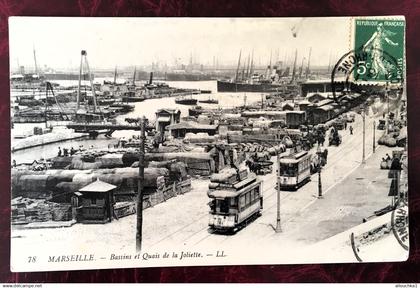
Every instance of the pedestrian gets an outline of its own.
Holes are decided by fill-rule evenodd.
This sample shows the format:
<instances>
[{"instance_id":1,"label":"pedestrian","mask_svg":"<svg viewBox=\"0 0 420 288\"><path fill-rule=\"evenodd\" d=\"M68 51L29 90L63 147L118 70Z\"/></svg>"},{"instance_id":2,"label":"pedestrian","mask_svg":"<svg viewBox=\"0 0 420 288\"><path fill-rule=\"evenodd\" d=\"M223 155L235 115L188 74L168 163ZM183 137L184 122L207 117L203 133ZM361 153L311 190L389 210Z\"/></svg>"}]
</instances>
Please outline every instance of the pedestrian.
<instances>
[{"instance_id":1,"label":"pedestrian","mask_svg":"<svg viewBox=\"0 0 420 288\"><path fill-rule=\"evenodd\" d=\"M58 152L57 156L60 157L62 156L62 151L60 147L58 147Z\"/></svg>"},{"instance_id":2,"label":"pedestrian","mask_svg":"<svg viewBox=\"0 0 420 288\"><path fill-rule=\"evenodd\" d=\"M71 146L70 153L71 156L75 154L76 152L76 150L72 147Z\"/></svg>"},{"instance_id":3,"label":"pedestrian","mask_svg":"<svg viewBox=\"0 0 420 288\"><path fill-rule=\"evenodd\" d=\"M350 135L353 135L353 128L354 127L350 126L349 125Z\"/></svg>"},{"instance_id":4,"label":"pedestrian","mask_svg":"<svg viewBox=\"0 0 420 288\"><path fill-rule=\"evenodd\" d=\"M68 154L68 149L67 148L63 148L63 153L64 157L68 157L69 153Z\"/></svg>"},{"instance_id":5,"label":"pedestrian","mask_svg":"<svg viewBox=\"0 0 420 288\"><path fill-rule=\"evenodd\" d=\"M385 160L386 158L386 161L391 160L391 158L389 154L387 152L386 156Z\"/></svg>"},{"instance_id":6,"label":"pedestrian","mask_svg":"<svg viewBox=\"0 0 420 288\"><path fill-rule=\"evenodd\" d=\"M344 127L346 131L347 128L347 121L344 121Z\"/></svg>"}]
</instances>

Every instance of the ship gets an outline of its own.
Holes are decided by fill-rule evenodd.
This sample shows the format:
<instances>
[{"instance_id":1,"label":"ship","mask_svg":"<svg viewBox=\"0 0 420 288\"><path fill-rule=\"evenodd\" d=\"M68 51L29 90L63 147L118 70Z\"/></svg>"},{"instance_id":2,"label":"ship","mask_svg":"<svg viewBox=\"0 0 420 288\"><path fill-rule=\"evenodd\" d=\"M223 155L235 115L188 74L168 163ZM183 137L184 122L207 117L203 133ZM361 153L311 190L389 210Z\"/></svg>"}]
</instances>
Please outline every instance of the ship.
<instances>
[{"instance_id":1,"label":"ship","mask_svg":"<svg viewBox=\"0 0 420 288\"><path fill-rule=\"evenodd\" d=\"M44 76L46 80L79 80L79 74L77 73L56 72L47 72L42 75ZM81 76L81 80L85 80L90 79L88 74L87 73L83 73ZM92 81L94 79L94 75L92 73L91 75L92 77L91 76Z\"/></svg>"},{"instance_id":2,"label":"ship","mask_svg":"<svg viewBox=\"0 0 420 288\"><path fill-rule=\"evenodd\" d=\"M209 74L200 73L174 72L167 72L169 73L165 73L165 80L168 81L207 81L212 80L212 76Z\"/></svg>"},{"instance_id":3,"label":"ship","mask_svg":"<svg viewBox=\"0 0 420 288\"><path fill-rule=\"evenodd\" d=\"M218 104L219 102L218 100L211 97L209 97L209 98L201 100L199 100L200 103L213 104Z\"/></svg>"},{"instance_id":4,"label":"ship","mask_svg":"<svg viewBox=\"0 0 420 288\"><path fill-rule=\"evenodd\" d=\"M253 56L251 61L249 56L248 59L248 64L241 69L241 52L239 55L238 64L235 76L229 80L217 80L217 92L283 92L289 89L291 84L297 88L297 82L301 77L302 79L303 61L298 73L296 65L297 57L297 51L296 49L292 71L290 74L290 68L285 66L283 62L278 62L272 65L270 56L270 62L266 69L265 73L259 74L254 71ZM307 79L310 73L309 59L305 74ZM311 49L308 56L310 60Z\"/></svg>"},{"instance_id":5,"label":"ship","mask_svg":"<svg viewBox=\"0 0 420 288\"><path fill-rule=\"evenodd\" d=\"M196 105L198 100L193 98L187 98L179 97L181 98L176 98L175 101L176 104L185 105Z\"/></svg>"},{"instance_id":6,"label":"ship","mask_svg":"<svg viewBox=\"0 0 420 288\"><path fill-rule=\"evenodd\" d=\"M276 92L281 90L283 86L280 84L274 84L270 82L247 83L245 82L237 82L218 80L217 83L217 91L220 92Z\"/></svg>"}]
</instances>

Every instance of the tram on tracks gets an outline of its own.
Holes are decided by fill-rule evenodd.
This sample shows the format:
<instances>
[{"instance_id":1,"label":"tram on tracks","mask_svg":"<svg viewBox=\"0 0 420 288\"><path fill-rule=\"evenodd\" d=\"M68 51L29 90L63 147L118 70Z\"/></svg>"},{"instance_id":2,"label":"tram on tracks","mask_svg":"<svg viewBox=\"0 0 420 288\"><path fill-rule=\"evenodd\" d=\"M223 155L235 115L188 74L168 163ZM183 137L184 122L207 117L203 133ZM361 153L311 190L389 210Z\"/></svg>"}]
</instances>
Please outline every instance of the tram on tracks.
<instances>
[{"instance_id":1,"label":"tram on tracks","mask_svg":"<svg viewBox=\"0 0 420 288\"><path fill-rule=\"evenodd\" d=\"M211 200L209 204L210 208L209 217L209 227L218 232L234 232L241 229L260 215L261 211L263 208L262 182L257 179L256 175L251 173L248 177L233 184L223 184L215 189L209 189L207 194Z\"/></svg>"},{"instance_id":2,"label":"tram on tracks","mask_svg":"<svg viewBox=\"0 0 420 288\"><path fill-rule=\"evenodd\" d=\"M311 159L311 155L306 151L302 151L279 159L279 167L278 182L281 189L288 190L297 190L301 186L310 181L311 171L310 173Z\"/></svg>"}]
</instances>

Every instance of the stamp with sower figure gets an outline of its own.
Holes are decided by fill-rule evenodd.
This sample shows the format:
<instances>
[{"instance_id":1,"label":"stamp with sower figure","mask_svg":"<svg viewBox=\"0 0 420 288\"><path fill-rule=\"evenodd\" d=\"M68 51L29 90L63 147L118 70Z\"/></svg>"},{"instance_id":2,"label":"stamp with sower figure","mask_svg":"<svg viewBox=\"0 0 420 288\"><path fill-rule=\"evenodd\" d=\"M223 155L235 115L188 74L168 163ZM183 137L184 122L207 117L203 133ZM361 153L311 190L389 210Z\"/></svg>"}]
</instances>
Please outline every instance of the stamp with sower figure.
<instances>
[{"instance_id":1,"label":"stamp with sower figure","mask_svg":"<svg viewBox=\"0 0 420 288\"><path fill-rule=\"evenodd\" d=\"M405 60L404 41L405 31L405 21L401 19L397 20L385 19L354 19L353 44L353 49L341 57L334 67L331 76L331 81L332 89L335 100L348 93L363 93L367 85L381 85L383 84L402 87L404 82ZM399 94L390 94L391 97Z\"/></svg>"}]
</instances>

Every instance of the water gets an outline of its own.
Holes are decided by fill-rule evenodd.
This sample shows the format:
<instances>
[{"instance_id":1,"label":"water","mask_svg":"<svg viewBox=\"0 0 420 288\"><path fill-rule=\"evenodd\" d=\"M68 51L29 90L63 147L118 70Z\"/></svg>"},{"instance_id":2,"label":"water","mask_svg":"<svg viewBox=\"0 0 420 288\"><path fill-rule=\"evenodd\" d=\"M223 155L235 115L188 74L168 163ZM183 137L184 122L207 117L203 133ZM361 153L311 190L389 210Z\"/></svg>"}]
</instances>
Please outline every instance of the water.
<instances>
[{"instance_id":1,"label":"water","mask_svg":"<svg viewBox=\"0 0 420 288\"><path fill-rule=\"evenodd\" d=\"M66 141L18 151L12 153L12 158L18 163L26 163L31 162L36 159L44 158L44 159L56 156L58 151L58 147L64 148L77 148L81 145L88 148L92 145L96 148L104 148L117 143L120 137L130 137L135 133L140 132L128 131L117 131L112 134L113 138L109 139L101 135L96 140L82 139ZM194 98L204 100L210 97L219 101L217 105L213 104L197 103L204 108L233 108L244 104L244 93L217 93L217 81L166 81L171 87L207 90L211 90L212 94L193 95ZM188 116L188 110L191 106L175 104L175 97L170 98L149 99L142 102L134 103L135 107L134 111L117 117L117 122L124 123L124 118L135 118L144 116L152 122L156 119L155 112L159 109L169 108L172 109L179 109L181 112L181 117ZM13 135L18 134L27 134L33 131L33 127L45 127L45 123L39 123L35 124L15 124L12 130L12 146L13 144ZM261 100L261 93L246 93L246 103L252 103ZM78 81L66 80L61 81L54 81L63 86L77 85ZM104 78L99 78L94 81L102 82ZM107 80L113 80L110 78L105 78ZM140 81L137 85L141 85Z\"/></svg>"}]
</instances>

